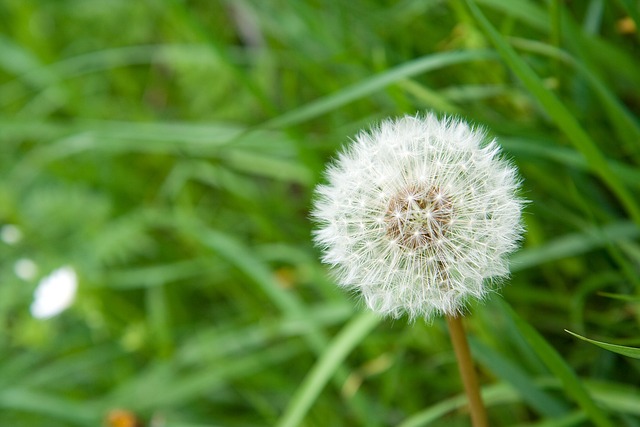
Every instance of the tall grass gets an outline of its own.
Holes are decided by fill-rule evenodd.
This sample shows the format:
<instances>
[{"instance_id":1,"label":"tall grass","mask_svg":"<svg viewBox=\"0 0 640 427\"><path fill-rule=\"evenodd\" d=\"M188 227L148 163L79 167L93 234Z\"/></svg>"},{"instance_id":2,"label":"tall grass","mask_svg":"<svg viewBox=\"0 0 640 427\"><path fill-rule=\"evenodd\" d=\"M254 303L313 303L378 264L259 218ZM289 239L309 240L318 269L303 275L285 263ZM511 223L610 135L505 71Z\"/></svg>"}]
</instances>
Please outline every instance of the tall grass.
<instances>
[{"instance_id":1,"label":"tall grass","mask_svg":"<svg viewBox=\"0 0 640 427\"><path fill-rule=\"evenodd\" d=\"M19 242L0 241L0 426L100 426L117 408L129 411L147 425L173 427L294 425L313 426L469 426L455 360L443 320L427 324L375 319L334 285L311 243L308 213L312 192L326 161L358 130L384 117L429 110L458 115L489 129L523 173L527 233L522 249L513 257L511 281L485 305L471 307L467 323L492 426L640 426L640 363L634 359L574 338L565 329L601 342L639 348L640 292L640 53L637 3L625 0L572 2L519 0L412 1L192 1L107 2L8 0L0 5L0 225L13 224L23 233ZM28 312L38 280L60 266L71 265L79 274L79 291L72 308L49 320L34 319ZM34 260L39 272L25 281L13 270L20 259Z\"/></svg>"}]
</instances>

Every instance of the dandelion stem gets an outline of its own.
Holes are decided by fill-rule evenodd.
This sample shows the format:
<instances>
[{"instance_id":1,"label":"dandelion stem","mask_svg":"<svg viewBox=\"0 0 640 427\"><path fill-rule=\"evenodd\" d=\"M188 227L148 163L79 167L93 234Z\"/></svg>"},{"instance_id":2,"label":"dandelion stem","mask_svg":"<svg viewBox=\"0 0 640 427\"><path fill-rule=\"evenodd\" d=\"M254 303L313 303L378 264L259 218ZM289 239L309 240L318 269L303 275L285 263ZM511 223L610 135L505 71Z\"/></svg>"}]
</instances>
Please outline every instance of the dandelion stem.
<instances>
[{"instance_id":1,"label":"dandelion stem","mask_svg":"<svg viewBox=\"0 0 640 427\"><path fill-rule=\"evenodd\" d=\"M468 400L471 419L473 427L488 427L487 414L481 396L477 378L463 326L461 318L456 316L446 316L453 346L458 363L460 373Z\"/></svg>"}]
</instances>

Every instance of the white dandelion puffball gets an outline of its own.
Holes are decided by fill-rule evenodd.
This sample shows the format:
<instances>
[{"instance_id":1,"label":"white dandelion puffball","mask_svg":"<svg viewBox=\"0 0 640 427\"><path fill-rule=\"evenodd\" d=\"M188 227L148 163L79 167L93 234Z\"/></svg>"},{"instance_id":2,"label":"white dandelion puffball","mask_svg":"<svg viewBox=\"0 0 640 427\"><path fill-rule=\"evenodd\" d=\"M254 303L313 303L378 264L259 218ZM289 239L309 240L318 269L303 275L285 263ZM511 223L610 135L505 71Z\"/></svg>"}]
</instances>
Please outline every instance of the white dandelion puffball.
<instances>
[{"instance_id":1,"label":"white dandelion puffball","mask_svg":"<svg viewBox=\"0 0 640 427\"><path fill-rule=\"evenodd\" d=\"M516 195L520 183L516 168L501 157L496 140L487 140L484 132L454 118L438 119L433 113L422 117L406 116L397 120L386 120L370 132L361 132L326 170L327 184L318 186L312 216L317 224L314 240L323 251L323 261L332 266L339 285L362 295L368 307L380 314L398 317L406 313L412 320L418 317L429 319L438 314L454 316L462 312L470 298L483 299L509 271L507 257L518 245L522 230L520 219L523 202Z\"/></svg>"}]
</instances>

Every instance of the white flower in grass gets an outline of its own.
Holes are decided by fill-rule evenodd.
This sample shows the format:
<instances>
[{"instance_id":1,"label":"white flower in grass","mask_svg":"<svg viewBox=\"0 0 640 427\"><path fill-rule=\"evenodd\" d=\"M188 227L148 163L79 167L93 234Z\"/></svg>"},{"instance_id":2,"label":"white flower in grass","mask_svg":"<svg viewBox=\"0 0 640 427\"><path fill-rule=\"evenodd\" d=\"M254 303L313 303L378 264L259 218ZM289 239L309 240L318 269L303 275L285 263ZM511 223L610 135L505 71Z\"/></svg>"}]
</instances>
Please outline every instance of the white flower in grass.
<instances>
[{"instance_id":1,"label":"white flower in grass","mask_svg":"<svg viewBox=\"0 0 640 427\"><path fill-rule=\"evenodd\" d=\"M409 117L385 121L372 131L360 133L326 170L327 184L318 186L312 215L318 225L313 238L324 253L322 260L333 267L338 284L345 288L361 293L368 307L381 314L398 317L405 313L412 319L442 314L453 316L462 312L470 297L483 299L508 272L507 255L517 247L522 231L520 220L523 201L516 196L519 180L515 167L500 157L500 150L495 140L487 140L484 132L454 118L438 119L433 113L422 117Z\"/></svg>"},{"instance_id":2,"label":"white flower in grass","mask_svg":"<svg viewBox=\"0 0 640 427\"><path fill-rule=\"evenodd\" d=\"M32 316L39 319L45 319L56 316L65 310L73 303L77 289L77 276L74 269L67 266L58 269L42 279L39 283L34 293L34 300L30 309Z\"/></svg>"}]
</instances>

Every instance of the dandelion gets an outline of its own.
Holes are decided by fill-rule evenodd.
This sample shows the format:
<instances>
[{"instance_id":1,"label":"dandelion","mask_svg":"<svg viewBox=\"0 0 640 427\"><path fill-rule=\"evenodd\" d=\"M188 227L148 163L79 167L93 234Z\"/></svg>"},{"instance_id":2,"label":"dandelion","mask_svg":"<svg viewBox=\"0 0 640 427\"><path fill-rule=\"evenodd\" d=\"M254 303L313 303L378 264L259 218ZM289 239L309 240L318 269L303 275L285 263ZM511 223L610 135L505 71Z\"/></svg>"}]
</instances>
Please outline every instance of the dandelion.
<instances>
[{"instance_id":1,"label":"dandelion","mask_svg":"<svg viewBox=\"0 0 640 427\"><path fill-rule=\"evenodd\" d=\"M53 317L65 310L73 303L77 289L77 275L73 268L67 266L58 269L42 279L39 283L34 293L34 300L30 309L32 316L39 319L45 319Z\"/></svg>"},{"instance_id":2,"label":"dandelion","mask_svg":"<svg viewBox=\"0 0 640 427\"><path fill-rule=\"evenodd\" d=\"M515 167L502 158L496 141L488 139L483 131L454 118L438 119L433 113L422 117L408 117L384 121L372 131L360 133L327 169L327 184L318 186L312 215L318 224L314 239L323 252L323 261L332 266L339 285L362 295L367 306L377 313L398 318L406 313L411 320L421 317L429 320L438 314L445 315L468 399L474 427L487 427L488 422L460 316L471 298L484 299L509 272L507 257L516 248L522 232L520 221L522 202L516 195L520 183Z\"/></svg>"},{"instance_id":3,"label":"dandelion","mask_svg":"<svg viewBox=\"0 0 640 427\"><path fill-rule=\"evenodd\" d=\"M456 119L439 120L433 113L422 117L407 117L385 121L372 131L360 133L327 170L328 184L318 186L313 216L318 224L314 240L324 250L323 261L332 266L339 285L362 295L368 307L378 313L396 318L406 313L411 320L420 317L430 319L437 314L456 316L462 312L471 298L484 299L509 272L507 257L517 246L521 234L520 217L522 202L515 196L519 183L516 169L501 157L496 141L487 139L484 132Z\"/></svg>"}]
</instances>

